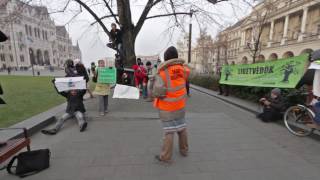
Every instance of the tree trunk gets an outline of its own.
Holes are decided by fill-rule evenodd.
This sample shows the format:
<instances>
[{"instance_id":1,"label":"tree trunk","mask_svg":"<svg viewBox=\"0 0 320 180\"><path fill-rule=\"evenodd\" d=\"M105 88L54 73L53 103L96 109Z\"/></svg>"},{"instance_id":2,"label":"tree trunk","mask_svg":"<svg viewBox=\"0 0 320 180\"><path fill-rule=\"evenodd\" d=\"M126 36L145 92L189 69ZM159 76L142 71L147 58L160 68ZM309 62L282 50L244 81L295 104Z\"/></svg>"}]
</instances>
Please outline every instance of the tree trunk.
<instances>
[{"instance_id":1,"label":"tree trunk","mask_svg":"<svg viewBox=\"0 0 320 180\"><path fill-rule=\"evenodd\" d=\"M125 67L131 67L136 63L135 46L135 37L133 35L133 31L123 31L123 43L124 59L124 63Z\"/></svg>"},{"instance_id":2,"label":"tree trunk","mask_svg":"<svg viewBox=\"0 0 320 180\"><path fill-rule=\"evenodd\" d=\"M135 57L136 59L135 52L135 42L136 38L134 34L134 26L132 21L130 5L130 1L126 0L117 0L117 7L118 11L119 21L122 26L122 32L123 34L122 39L123 43L124 59L123 59L125 67L131 67L136 62Z\"/></svg>"}]
</instances>

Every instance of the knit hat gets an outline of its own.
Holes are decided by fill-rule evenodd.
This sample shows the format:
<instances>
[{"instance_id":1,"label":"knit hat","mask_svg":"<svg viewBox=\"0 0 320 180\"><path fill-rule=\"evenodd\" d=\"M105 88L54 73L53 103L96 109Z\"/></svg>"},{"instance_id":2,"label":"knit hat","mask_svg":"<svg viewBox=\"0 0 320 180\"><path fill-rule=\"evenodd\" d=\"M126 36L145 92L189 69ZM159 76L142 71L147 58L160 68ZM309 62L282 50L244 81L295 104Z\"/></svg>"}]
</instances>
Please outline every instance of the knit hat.
<instances>
[{"instance_id":1,"label":"knit hat","mask_svg":"<svg viewBox=\"0 0 320 180\"><path fill-rule=\"evenodd\" d=\"M278 95L279 95L281 94L281 90L279 88L276 88L272 89L271 93Z\"/></svg>"},{"instance_id":2,"label":"knit hat","mask_svg":"<svg viewBox=\"0 0 320 180\"><path fill-rule=\"evenodd\" d=\"M178 53L177 49L173 46L170 47L165 51L164 56L164 60L167 61L171 59L178 58Z\"/></svg>"}]
</instances>

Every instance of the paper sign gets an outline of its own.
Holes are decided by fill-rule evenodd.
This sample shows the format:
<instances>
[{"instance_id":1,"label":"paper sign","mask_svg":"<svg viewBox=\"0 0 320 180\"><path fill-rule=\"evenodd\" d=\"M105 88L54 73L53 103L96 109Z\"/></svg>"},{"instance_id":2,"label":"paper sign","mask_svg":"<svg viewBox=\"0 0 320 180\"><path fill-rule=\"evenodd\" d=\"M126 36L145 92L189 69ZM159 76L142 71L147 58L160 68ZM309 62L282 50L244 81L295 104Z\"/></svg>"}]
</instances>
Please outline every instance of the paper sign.
<instances>
[{"instance_id":1,"label":"paper sign","mask_svg":"<svg viewBox=\"0 0 320 180\"><path fill-rule=\"evenodd\" d=\"M86 86L86 82L83 77L68 77L64 78L55 78L55 85L58 91L59 92L73 90L87 89Z\"/></svg>"},{"instance_id":2,"label":"paper sign","mask_svg":"<svg viewBox=\"0 0 320 180\"><path fill-rule=\"evenodd\" d=\"M117 84L114 90L113 98L128 99L139 99L140 93L139 89L138 88L124 85Z\"/></svg>"},{"instance_id":3,"label":"paper sign","mask_svg":"<svg viewBox=\"0 0 320 180\"><path fill-rule=\"evenodd\" d=\"M320 69L320 64L315 62L312 62L309 67L309 69Z\"/></svg>"},{"instance_id":4,"label":"paper sign","mask_svg":"<svg viewBox=\"0 0 320 180\"><path fill-rule=\"evenodd\" d=\"M107 84L115 84L116 82L116 68L111 68L107 67L109 68L98 68L98 80L97 78L98 83Z\"/></svg>"}]
</instances>

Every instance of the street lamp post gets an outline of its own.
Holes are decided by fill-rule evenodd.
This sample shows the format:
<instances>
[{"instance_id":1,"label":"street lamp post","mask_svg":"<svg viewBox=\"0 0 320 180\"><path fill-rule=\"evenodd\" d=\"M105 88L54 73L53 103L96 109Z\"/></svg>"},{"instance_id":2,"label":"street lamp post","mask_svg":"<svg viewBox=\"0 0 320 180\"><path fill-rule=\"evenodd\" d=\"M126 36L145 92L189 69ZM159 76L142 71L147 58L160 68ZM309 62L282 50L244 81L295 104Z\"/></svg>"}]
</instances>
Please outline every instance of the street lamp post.
<instances>
[{"instance_id":1,"label":"street lamp post","mask_svg":"<svg viewBox=\"0 0 320 180\"><path fill-rule=\"evenodd\" d=\"M188 48L188 63L191 63L191 47L192 33L192 20L193 12L194 12L191 8L190 12L189 16L190 15L189 31Z\"/></svg>"},{"instance_id":2,"label":"street lamp post","mask_svg":"<svg viewBox=\"0 0 320 180\"><path fill-rule=\"evenodd\" d=\"M30 60L32 71L33 76L35 76L34 68L33 63L34 54L33 53L31 49L29 49L29 54ZM32 56L31 57L31 55L32 55Z\"/></svg>"}]
</instances>

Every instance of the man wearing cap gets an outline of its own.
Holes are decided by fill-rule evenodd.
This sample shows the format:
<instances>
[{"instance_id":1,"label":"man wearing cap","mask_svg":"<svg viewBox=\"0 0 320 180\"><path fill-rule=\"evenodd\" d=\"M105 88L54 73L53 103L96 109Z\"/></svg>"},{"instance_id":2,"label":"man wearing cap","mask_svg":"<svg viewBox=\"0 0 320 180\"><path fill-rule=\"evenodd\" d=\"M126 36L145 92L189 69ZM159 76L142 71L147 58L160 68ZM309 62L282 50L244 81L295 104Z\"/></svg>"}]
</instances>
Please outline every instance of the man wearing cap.
<instances>
[{"instance_id":1,"label":"man wearing cap","mask_svg":"<svg viewBox=\"0 0 320 180\"><path fill-rule=\"evenodd\" d=\"M274 88L271 92L269 97L263 98L262 98L258 101L264 106L263 110L264 111L256 116L264 122L268 122L275 121L281 119L281 112L284 111L285 106L281 96L281 90L278 88Z\"/></svg>"}]
</instances>

